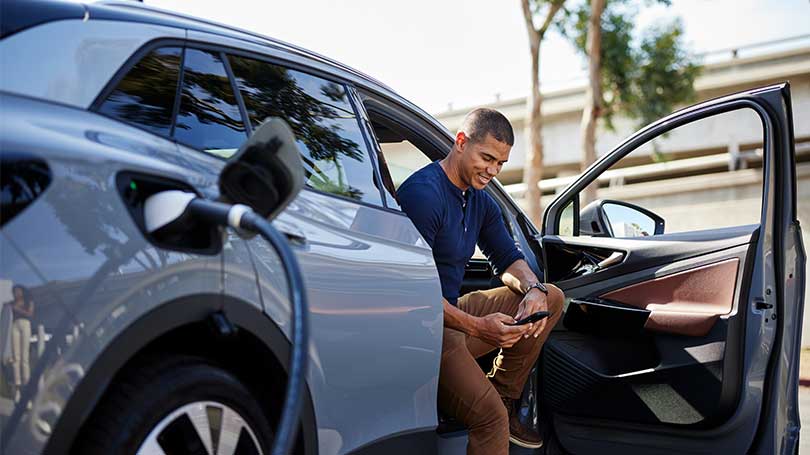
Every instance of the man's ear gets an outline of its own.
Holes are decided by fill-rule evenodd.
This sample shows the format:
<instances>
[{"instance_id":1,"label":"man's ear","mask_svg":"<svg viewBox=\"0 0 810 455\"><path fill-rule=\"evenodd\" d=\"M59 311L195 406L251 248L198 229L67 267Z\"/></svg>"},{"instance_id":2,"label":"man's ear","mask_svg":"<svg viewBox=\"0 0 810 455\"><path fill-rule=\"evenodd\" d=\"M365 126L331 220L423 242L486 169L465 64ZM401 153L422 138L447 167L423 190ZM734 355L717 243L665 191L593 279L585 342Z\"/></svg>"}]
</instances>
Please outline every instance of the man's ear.
<instances>
[{"instance_id":1,"label":"man's ear","mask_svg":"<svg viewBox=\"0 0 810 455\"><path fill-rule=\"evenodd\" d=\"M463 151L464 146L468 143L469 139L466 135L466 133L462 131L458 131L456 135L455 142L455 148L460 151Z\"/></svg>"}]
</instances>

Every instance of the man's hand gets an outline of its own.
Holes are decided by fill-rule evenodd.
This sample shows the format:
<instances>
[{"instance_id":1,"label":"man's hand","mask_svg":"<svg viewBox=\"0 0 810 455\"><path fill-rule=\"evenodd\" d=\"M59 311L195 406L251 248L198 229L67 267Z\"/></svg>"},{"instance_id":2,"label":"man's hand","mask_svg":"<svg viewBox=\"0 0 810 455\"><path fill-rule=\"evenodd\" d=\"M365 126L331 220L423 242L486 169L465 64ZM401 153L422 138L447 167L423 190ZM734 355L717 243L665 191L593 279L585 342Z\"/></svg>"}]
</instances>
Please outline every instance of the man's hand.
<instances>
[{"instance_id":1,"label":"man's hand","mask_svg":"<svg viewBox=\"0 0 810 455\"><path fill-rule=\"evenodd\" d=\"M513 317L500 313L493 313L488 315L478 318L477 330L473 336L477 337L494 346L504 348L508 348L512 346L520 340L521 336L528 335L530 324L519 326L510 326L505 324L516 322Z\"/></svg>"},{"instance_id":2,"label":"man's hand","mask_svg":"<svg viewBox=\"0 0 810 455\"><path fill-rule=\"evenodd\" d=\"M519 320L532 314L538 311L548 311L547 297L545 293L536 288L531 288L519 305L515 319ZM546 318L535 323L526 324L527 331L524 335L525 339L531 336L538 337L545 326L548 318Z\"/></svg>"},{"instance_id":3,"label":"man's hand","mask_svg":"<svg viewBox=\"0 0 810 455\"><path fill-rule=\"evenodd\" d=\"M536 283L540 281L523 259L518 259L508 267L500 277L503 283L516 293L521 294L525 289L529 289L518 307L518 311L515 317L518 320L528 316L538 311L548 311L547 295L536 288L529 288L531 284ZM548 318L528 325L529 329L525 336L527 338L532 335L538 337L540 333L546 326Z\"/></svg>"}]
</instances>

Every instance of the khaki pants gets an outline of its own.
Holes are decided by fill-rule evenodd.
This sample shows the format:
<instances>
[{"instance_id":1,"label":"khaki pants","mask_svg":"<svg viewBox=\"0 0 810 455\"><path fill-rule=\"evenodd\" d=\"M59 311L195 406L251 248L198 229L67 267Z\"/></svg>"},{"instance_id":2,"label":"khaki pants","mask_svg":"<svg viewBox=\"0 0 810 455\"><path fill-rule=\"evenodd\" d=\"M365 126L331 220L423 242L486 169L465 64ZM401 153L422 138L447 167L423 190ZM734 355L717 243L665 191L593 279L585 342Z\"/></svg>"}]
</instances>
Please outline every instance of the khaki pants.
<instances>
[{"instance_id":1,"label":"khaki pants","mask_svg":"<svg viewBox=\"0 0 810 455\"><path fill-rule=\"evenodd\" d=\"M510 348L503 349L504 360L502 366L506 371L499 371L491 381L481 369L475 359L497 348L477 338L470 337L459 331L445 327L444 332L439 383L438 400L441 411L454 417L466 425L469 431L467 454L507 455L509 443L509 417L500 396L518 399L521 394L528 375L536 361L543 344L562 313L563 293L553 285L547 285L549 289L548 306L552 313L539 337L523 338ZM516 294L506 287L473 292L460 297L458 307L469 314L480 316L498 312L512 316L516 315L522 296Z\"/></svg>"},{"instance_id":2,"label":"khaki pants","mask_svg":"<svg viewBox=\"0 0 810 455\"><path fill-rule=\"evenodd\" d=\"M30 365L29 361L31 330L31 324L29 319L23 318L18 318L14 320L12 328L12 362L14 378L14 385L19 386L25 385L29 381L30 375Z\"/></svg>"}]
</instances>

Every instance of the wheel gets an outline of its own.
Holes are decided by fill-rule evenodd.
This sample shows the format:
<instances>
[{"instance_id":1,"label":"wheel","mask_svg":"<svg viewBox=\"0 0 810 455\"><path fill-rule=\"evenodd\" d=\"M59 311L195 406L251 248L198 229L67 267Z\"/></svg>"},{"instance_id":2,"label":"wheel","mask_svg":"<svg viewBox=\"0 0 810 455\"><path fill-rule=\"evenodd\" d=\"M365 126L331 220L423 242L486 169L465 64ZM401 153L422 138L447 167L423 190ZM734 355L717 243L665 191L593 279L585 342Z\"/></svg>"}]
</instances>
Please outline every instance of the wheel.
<instances>
[{"instance_id":1,"label":"wheel","mask_svg":"<svg viewBox=\"0 0 810 455\"><path fill-rule=\"evenodd\" d=\"M88 420L72 452L79 454L204 454L208 455L233 454L268 454L272 445L272 431L266 417L247 388L232 374L200 358L183 356L171 358L137 368L129 368L114 382Z\"/></svg>"}]
</instances>

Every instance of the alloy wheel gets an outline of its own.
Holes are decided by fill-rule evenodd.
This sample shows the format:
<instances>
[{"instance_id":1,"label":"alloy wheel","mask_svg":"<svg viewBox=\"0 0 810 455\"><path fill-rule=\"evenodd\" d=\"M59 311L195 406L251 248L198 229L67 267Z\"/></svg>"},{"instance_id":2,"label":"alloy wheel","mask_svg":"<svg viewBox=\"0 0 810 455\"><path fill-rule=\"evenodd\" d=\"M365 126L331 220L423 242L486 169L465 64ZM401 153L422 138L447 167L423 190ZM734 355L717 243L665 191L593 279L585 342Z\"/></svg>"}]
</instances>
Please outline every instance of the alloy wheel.
<instances>
[{"instance_id":1,"label":"alloy wheel","mask_svg":"<svg viewBox=\"0 0 810 455\"><path fill-rule=\"evenodd\" d=\"M176 453L203 453L208 455L263 454L255 433L245 419L236 411L227 405L212 401L199 401L184 405L163 418L150 432L137 451L137 455L162 455Z\"/></svg>"}]
</instances>

